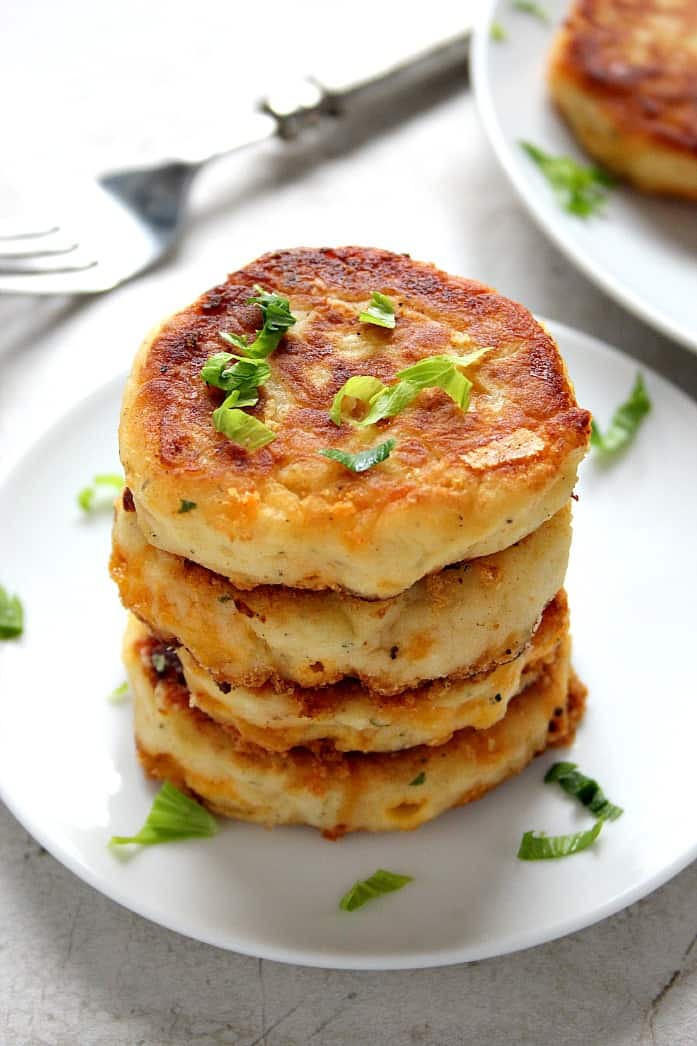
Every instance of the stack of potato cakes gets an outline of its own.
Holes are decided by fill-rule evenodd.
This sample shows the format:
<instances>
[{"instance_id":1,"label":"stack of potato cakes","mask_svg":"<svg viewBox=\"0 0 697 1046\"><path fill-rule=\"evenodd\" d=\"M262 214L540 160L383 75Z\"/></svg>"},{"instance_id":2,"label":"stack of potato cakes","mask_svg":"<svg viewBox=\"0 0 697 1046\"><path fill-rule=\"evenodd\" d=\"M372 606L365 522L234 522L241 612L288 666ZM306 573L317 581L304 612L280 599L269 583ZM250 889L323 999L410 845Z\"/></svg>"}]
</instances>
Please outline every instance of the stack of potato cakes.
<instances>
[{"instance_id":1,"label":"stack of potato cakes","mask_svg":"<svg viewBox=\"0 0 697 1046\"><path fill-rule=\"evenodd\" d=\"M570 496L589 439L590 415L579 408L554 341L526 310L483 285L382 250L344 248L279 251L245 267L166 322L147 340L136 359L124 398L119 442L127 486L116 512L111 570L130 615L124 654L134 695L136 744L146 772L188 789L218 813L266 824L306 823L334 836L355 829L412 829L450 807L474 799L523 767L550 743L569 739L583 707L583 690L570 673L567 605L563 589L571 532Z\"/></svg>"}]
</instances>

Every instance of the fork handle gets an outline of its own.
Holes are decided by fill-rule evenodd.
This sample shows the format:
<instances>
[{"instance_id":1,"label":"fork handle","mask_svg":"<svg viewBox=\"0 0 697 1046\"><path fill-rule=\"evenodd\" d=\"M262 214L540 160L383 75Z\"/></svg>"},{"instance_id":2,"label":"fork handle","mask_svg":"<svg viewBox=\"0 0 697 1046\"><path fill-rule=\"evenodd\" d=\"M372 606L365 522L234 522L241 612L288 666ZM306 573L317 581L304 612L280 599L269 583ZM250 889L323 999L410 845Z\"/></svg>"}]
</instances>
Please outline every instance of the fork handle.
<instances>
[{"instance_id":1,"label":"fork handle","mask_svg":"<svg viewBox=\"0 0 697 1046\"><path fill-rule=\"evenodd\" d=\"M286 140L296 138L307 126L315 124L324 116L342 116L350 112L354 105L388 90L392 92L411 90L426 85L431 81L459 73L464 76L467 70L469 29L403 58L387 67L379 66L368 71L358 80L333 80L331 76L311 77L284 86L263 99L259 107L262 112L273 117L276 122L278 135Z\"/></svg>"}]
</instances>

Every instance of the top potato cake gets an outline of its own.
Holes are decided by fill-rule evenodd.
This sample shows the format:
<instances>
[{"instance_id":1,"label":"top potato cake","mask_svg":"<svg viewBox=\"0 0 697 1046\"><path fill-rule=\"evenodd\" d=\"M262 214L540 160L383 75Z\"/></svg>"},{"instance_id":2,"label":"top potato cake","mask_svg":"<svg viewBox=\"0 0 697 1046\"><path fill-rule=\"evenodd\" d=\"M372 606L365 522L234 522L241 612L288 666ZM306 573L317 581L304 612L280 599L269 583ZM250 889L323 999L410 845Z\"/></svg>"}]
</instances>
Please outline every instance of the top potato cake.
<instances>
[{"instance_id":1,"label":"top potato cake","mask_svg":"<svg viewBox=\"0 0 697 1046\"><path fill-rule=\"evenodd\" d=\"M135 361L125 392L120 429L120 452L140 525L151 544L192 560L249 589L260 584L343 589L367 598L390 597L444 566L498 551L520 540L562 507L572 490L589 438L590 414L579 407L554 340L523 307L481 284L379 249L348 247L337 249L294 249L263 255L163 323L144 343ZM259 305L248 303L256 285L287 298L296 320L268 360L271 373L250 413L274 432L274 441L248 452L214 428L211 416L226 394L204 383L199 373L208 357L226 348L220 332L251 337L263 325ZM337 426L328 416L334 395L353 375L371 375L390 385L399 371L429 356L464 356L484 346L489 350L463 370L473 384L469 409L463 411L442 388L425 388L397 415L361 429L348 419ZM357 474L319 452L330 447L353 453L389 439L396 441L389 459ZM397 316L392 331L358 320L376 291L391 298Z\"/></svg>"},{"instance_id":2,"label":"top potato cake","mask_svg":"<svg viewBox=\"0 0 697 1046\"><path fill-rule=\"evenodd\" d=\"M644 190L697 199L697 0L576 0L553 46L549 70L550 92L588 153Z\"/></svg>"}]
</instances>

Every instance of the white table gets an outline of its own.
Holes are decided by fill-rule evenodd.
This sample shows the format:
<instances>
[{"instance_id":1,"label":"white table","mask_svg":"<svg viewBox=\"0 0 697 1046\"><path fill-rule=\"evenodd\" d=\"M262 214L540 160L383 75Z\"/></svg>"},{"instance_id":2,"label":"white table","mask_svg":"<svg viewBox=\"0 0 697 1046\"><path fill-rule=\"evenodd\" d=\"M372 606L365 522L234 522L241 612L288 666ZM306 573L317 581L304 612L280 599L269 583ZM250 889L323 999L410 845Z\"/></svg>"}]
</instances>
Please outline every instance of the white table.
<instances>
[{"instance_id":1,"label":"white table","mask_svg":"<svg viewBox=\"0 0 697 1046\"><path fill-rule=\"evenodd\" d=\"M93 892L44 853L3 808L0 812L0 1043L62 1046L127 1044L346 1044L452 1046L458 1043L575 1046L686 1046L697 1041L697 864L636 906L586 931L518 955L440 970L374 974L293 968L213 950L152 925ZM490 283L538 312L594 333L656 368L697 399L697 359L628 316L572 269L531 224L496 167L465 85L450 83L402 100L384 112L366 109L347 127L332 126L295 145L272 144L218 163L197 184L187 236L171 263L108 295L91 301L0 299L0 451L4 460L14 457L37 432L94 386L126 369L141 336L158 318L222 278L226 272L270 247L362 242L398 249ZM19 99L4 118L11 176L26 162L111 162L168 151L203 127L213 147L222 144L227 120L262 89L271 63L257 61L265 26L274 38L265 50L288 68L303 63L302 48L331 59L365 39L374 49L382 39L368 4L352 4L349 24L330 32L319 4L266 5L264 14L206 0L193 11L175 4L127 2L108 10L79 0L59 5L33 0L1 15L4 55L0 78L3 96ZM404 8L386 4L379 13L378 27L398 18Z\"/></svg>"}]
</instances>

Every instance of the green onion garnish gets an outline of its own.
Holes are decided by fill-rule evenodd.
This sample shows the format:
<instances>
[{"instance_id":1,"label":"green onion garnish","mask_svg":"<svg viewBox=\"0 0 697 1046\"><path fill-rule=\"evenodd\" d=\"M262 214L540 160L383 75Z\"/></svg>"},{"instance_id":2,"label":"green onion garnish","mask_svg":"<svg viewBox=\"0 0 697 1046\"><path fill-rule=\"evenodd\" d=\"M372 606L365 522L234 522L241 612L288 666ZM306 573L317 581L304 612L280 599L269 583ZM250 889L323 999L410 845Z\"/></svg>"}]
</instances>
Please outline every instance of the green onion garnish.
<instances>
[{"instance_id":1,"label":"green onion garnish","mask_svg":"<svg viewBox=\"0 0 697 1046\"><path fill-rule=\"evenodd\" d=\"M6 639L15 638L21 635L23 631L23 608L18 596L10 596L2 586L0 586L0 639Z\"/></svg>"},{"instance_id":2,"label":"green onion garnish","mask_svg":"<svg viewBox=\"0 0 697 1046\"><path fill-rule=\"evenodd\" d=\"M353 454L336 449L326 449L318 452L324 456L341 464L354 473L360 473L387 459L396 445L396 441L391 438L373 447Z\"/></svg>"},{"instance_id":3,"label":"green onion garnish","mask_svg":"<svg viewBox=\"0 0 697 1046\"><path fill-rule=\"evenodd\" d=\"M505 29L501 23L497 21L493 21L490 26L490 38L496 42L504 42L507 38L507 34Z\"/></svg>"},{"instance_id":4,"label":"green onion garnish","mask_svg":"<svg viewBox=\"0 0 697 1046\"><path fill-rule=\"evenodd\" d=\"M222 433L234 442L248 450L256 450L273 441L276 437L275 433L255 417L238 408L241 401L237 392L232 392L213 413L213 422L217 431Z\"/></svg>"},{"instance_id":5,"label":"green onion garnish","mask_svg":"<svg viewBox=\"0 0 697 1046\"><path fill-rule=\"evenodd\" d=\"M371 303L365 311L360 312L359 317L359 322L371 324L391 329L395 328L396 322L394 306L390 298L376 291L373 291Z\"/></svg>"},{"instance_id":6,"label":"green onion garnish","mask_svg":"<svg viewBox=\"0 0 697 1046\"><path fill-rule=\"evenodd\" d=\"M376 377L364 375L357 375L348 379L334 397L329 416L336 426L342 425L342 418L343 404L346 397L369 404L371 400L388 388Z\"/></svg>"},{"instance_id":7,"label":"green onion garnish","mask_svg":"<svg viewBox=\"0 0 697 1046\"><path fill-rule=\"evenodd\" d=\"M271 372L266 359L277 347L285 333L297 320L291 313L288 299L255 285L255 295L247 301L260 306L264 324L250 343L242 336L220 331L220 337L238 351L234 353L222 352L210 356L200 371L202 379L208 384L222 389L230 394L213 413L213 422L216 430L248 450L258 449L275 439L275 434L259 420L243 412L240 408L257 405L258 399L258 388L267 382Z\"/></svg>"},{"instance_id":8,"label":"green onion garnish","mask_svg":"<svg viewBox=\"0 0 697 1046\"><path fill-rule=\"evenodd\" d=\"M459 370L474 363L492 349L490 345L461 356L439 355L425 358L397 373L395 385L387 386L374 376L358 375L348 379L334 397L330 413L331 420L339 426L345 419L342 414L344 398L357 399L367 404L368 410L361 420L354 423L364 428L386 418L395 417L411 403L423 388L442 388L462 410L468 410L472 382Z\"/></svg>"},{"instance_id":9,"label":"green onion garnish","mask_svg":"<svg viewBox=\"0 0 697 1046\"><path fill-rule=\"evenodd\" d=\"M544 22L549 22L549 14L541 5L531 0L512 0L512 8L520 12L530 14Z\"/></svg>"},{"instance_id":10,"label":"green onion garnish","mask_svg":"<svg viewBox=\"0 0 697 1046\"><path fill-rule=\"evenodd\" d=\"M408 381L400 381L395 385L387 388L374 397L370 402L367 414L358 424L364 427L373 424L383 419L396 416L403 410L410 405L417 395L419 390L416 385Z\"/></svg>"},{"instance_id":11,"label":"green onion garnish","mask_svg":"<svg viewBox=\"0 0 697 1046\"><path fill-rule=\"evenodd\" d=\"M613 454L627 446L633 439L643 419L650 412L651 404L641 373L638 373L633 387L627 400L617 408L604 435L601 432L596 422L592 421L591 436L591 445L603 455Z\"/></svg>"},{"instance_id":12,"label":"green onion garnish","mask_svg":"<svg viewBox=\"0 0 697 1046\"><path fill-rule=\"evenodd\" d=\"M254 360L224 352L220 352L209 358L200 371L201 378L207 383L228 392L238 391L241 399L247 400L247 405L253 405L258 401L257 389L267 381L271 373L269 365L264 359ZM231 365L232 360L237 361Z\"/></svg>"},{"instance_id":13,"label":"green onion garnish","mask_svg":"<svg viewBox=\"0 0 697 1046\"><path fill-rule=\"evenodd\" d=\"M128 682L124 681L111 692L107 697L108 702L115 705L123 704L128 693L129 687Z\"/></svg>"},{"instance_id":14,"label":"green onion garnish","mask_svg":"<svg viewBox=\"0 0 697 1046\"><path fill-rule=\"evenodd\" d=\"M378 870L366 880L357 881L341 899L339 903L340 909L351 912L361 907L367 902L375 899L384 894L399 890L412 881L413 877L399 874L384 870Z\"/></svg>"},{"instance_id":15,"label":"green onion garnish","mask_svg":"<svg viewBox=\"0 0 697 1046\"><path fill-rule=\"evenodd\" d=\"M217 823L210 813L201 805L180 791L169 782L165 782L155 798L144 825L137 834L130 836L113 836L109 844L116 846L129 844L150 845L188 838L209 837L215 835L218 829Z\"/></svg>"},{"instance_id":16,"label":"green onion garnish","mask_svg":"<svg viewBox=\"0 0 697 1046\"><path fill-rule=\"evenodd\" d=\"M426 775L424 771L421 771L413 780L409 782L409 786L418 786L423 784L426 779Z\"/></svg>"},{"instance_id":17,"label":"green onion garnish","mask_svg":"<svg viewBox=\"0 0 697 1046\"><path fill-rule=\"evenodd\" d=\"M569 762L557 762L548 771L544 778L545 783L558 782L562 789L580 801L597 818L607 820L615 820L622 815L624 809L611 803L605 796L598 782L578 771L576 764Z\"/></svg>"},{"instance_id":18,"label":"green onion garnish","mask_svg":"<svg viewBox=\"0 0 697 1046\"><path fill-rule=\"evenodd\" d=\"M592 828L572 834L556 836L548 836L531 831L525 832L522 838L517 856L522 860L541 860L563 858L582 851L591 846L600 833L604 823L604 819L599 819Z\"/></svg>"},{"instance_id":19,"label":"green onion garnish","mask_svg":"<svg viewBox=\"0 0 697 1046\"><path fill-rule=\"evenodd\" d=\"M180 499L180 506L178 510L178 514L186 513L196 508L198 503L185 499Z\"/></svg>"},{"instance_id":20,"label":"green onion garnish","mask_svg":"<svg viewBox=\"0 0 697 1046\"><path fill-rule=\"evenodd\" d=\"M606 200L608 188L614 186L614 179L605 171L595 166L584 166L568 156L563 155L555 156L548 154L530 142L521 141L520 145L541 171L551 185L564 208L569 212L581 217L587 217L600 209Z\"/></svg>"},{"instance_id":21,"label":"green onion garnish","mask_svg":"<svg viewBox=\"0 0 697 1046\"><path fill-rule=\"evenodd\" d=\"M277 347L286 331L296 323L296 318L291 314L289 300L272 292L266 292L258 285L254 285L255 296L248 298L248 303L259 305L262 311L263 325L250 344L243 336L220 332L220 337L241 352L243 356L250 358L263 359L270 355Z\"/></svg>"},{"instance_id":22,"label":"green onion garnish","mask_svg":"<svg viewBox=\"0 0 697 1046\"><path fill-rule=\"evenodd\" d=\"M415 385L418 390L437 387L444 390L463 411L468 409L472 384L457 368L455 359L445 356L435 356L426 358L407 368L398 373L397 377L404 381L408 381Z\"/></svg>"},{"instance_id":23,"label":"green onion garnish","mask_svg":"<svg viewBox=\"0 0 697 1046\"><path fill-rule=\"evenodd\" d=\"M87 513L106 507L111 508L115 496L123 489L125 482L123 476L116 474L96 474L94 478L92 484L83 488L77 496L77 502L80 508Z\"/></svg>"}]
</instances>

